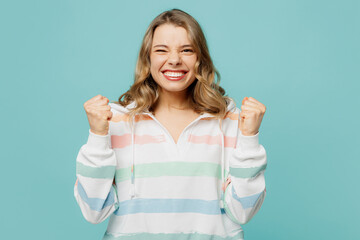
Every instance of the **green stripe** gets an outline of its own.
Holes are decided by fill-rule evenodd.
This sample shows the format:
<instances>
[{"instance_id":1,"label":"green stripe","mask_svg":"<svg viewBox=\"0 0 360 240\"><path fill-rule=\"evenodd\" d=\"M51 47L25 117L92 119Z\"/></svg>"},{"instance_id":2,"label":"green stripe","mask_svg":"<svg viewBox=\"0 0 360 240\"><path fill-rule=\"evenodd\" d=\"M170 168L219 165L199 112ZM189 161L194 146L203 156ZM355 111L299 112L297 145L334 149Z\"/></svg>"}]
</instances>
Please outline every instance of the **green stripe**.
<instances>
[{"instance_id":1,"label":"green stripe","mask_svg":"<svg viewBox=\"0 0 360 240\"><path fill-rule=\"evenodd\" d=\"M136 164L134 170L135 178L144 178L166 176L204 176L213 177L221 179L221 165L215 163L203 162L164 162L160 163ZM123 168L116 170L116 182L118 182L130 179L131 172L130 167L126 168Z\"/></svg>"},{"instance_id":2,"label":"green stripe","mask_svg":"<svg viewBox=\"0 0 360 240\"><path fill-rule=\"evenodd\" d=\"M235 177L240 178L250 178L254 177L261 171L265 169L266 169L267 164L265 164L263 165L258 167L250 168L238 168L230 167L230 174Z\"/></svg>"},{"instance_id":3,"label":"green stripe","mask_svg":"<svg viewBox=\"0 0 360 240\"><path fill-rule=\"evenodd\" d=\"M210 239L215 240L239 240L243 239L244 235L243 236L243 231L239 232L239 233L232 237L226 237L226 238L215 235L196 233L167 233L169 234L161 233L132 233L127 235L123 235L118 237L114 237L113 235L106 233L105 234L102 240L145 240L143 239L150 240L174 240L172 239L181 240L206 240Z\"/></svg>"},{"instance_id":4,"label":"green stripe","mask_svg":"<svg viewBox=\"0 0 360 240\"><path fill-rule=\"evenodd\" d=\"M79 162L77 162L76 165L76 173L82 176L94 178L99 178L112 179L114 176L116 167L114 166L93 167L87 166Z\"/></svg>"},{"instance_id":5,"label":"green stripe","mask_svg":"<svg viewBox=\"0 0 360 240\"><path fill-rule=\"evenodd\" d=\"M116 170L115 177L115 181L117 182L126 181L124 180L129 180L131 175L131 168L129 167L125 168L123 168ZM137 171L138 166L139 165L135 165L136 169Z\"/></svg>"}]
</instances>

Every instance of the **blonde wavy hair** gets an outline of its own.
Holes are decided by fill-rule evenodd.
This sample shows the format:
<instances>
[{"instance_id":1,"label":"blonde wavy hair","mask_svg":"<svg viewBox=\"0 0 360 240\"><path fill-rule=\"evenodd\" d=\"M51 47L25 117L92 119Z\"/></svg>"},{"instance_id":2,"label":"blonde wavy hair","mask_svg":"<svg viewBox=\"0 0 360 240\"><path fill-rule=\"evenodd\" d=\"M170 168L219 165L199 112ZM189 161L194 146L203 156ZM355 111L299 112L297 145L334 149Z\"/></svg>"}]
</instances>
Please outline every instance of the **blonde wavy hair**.
<instances>
[{"instance_id":1,"label":"blonde wavy hair","mask_svg":"<svg viewBox=\"0 0 360 240\"><path fill-rule=\"evenodd\" d=\"M172 24L186 29L188 34L189 39L197 55L197 61L195 65L195 80L187 89L189 105L195 112L201 114L205 112L211 113L217 118L222 120L226 114L229 97L225 96L225 90L219 86L220 80L220 75L214 66L210 56L206 40L203 32L199 24L194 18L184 11L177 9L173 9L159 14L150 24L144 36L138 57L136 66L134 83L129 90L120 96L117 103L125 107L135 100L136 106L129 111L129 119L131 119L136 115L145 111L154 112L153 108L157 102L159 95L159 88L157 84L153 79L150 72L150 55L152 44L153 36L156 28L163 24Z\"/></svg>"}]
</instances>

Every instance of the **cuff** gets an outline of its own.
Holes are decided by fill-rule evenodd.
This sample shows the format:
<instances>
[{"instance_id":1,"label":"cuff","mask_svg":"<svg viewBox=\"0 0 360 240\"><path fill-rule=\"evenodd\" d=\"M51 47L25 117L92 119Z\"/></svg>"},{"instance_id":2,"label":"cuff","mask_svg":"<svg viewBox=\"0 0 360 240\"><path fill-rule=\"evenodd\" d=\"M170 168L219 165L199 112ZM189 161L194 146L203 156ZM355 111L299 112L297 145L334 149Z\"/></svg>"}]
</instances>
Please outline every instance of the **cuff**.
<instances>
[{"instance_id":1,"label":"cuff","mask_svg":"<svg viewBox=\"0 0 360 240\"><path fill-rule=\"evenodd\" d=\"M89 128L89 134L88 138L87 145L92 148L102 149L105 150L110 148L110 136L109 132L107 135L100 135L93 133Z\"/></svg>"},{"instance_id":2,"label":"cuff","mask_svg":"<svg viewBox=\"0 0 360 240\"><path fill-rule=\"evenodd\" d=\"M256 134L252 136L246 136L241 133L241 130L239 133L239 143L240 147L243 151L244 152L254 152L258 151L260 146L259 141L259 132Z\"/></svg>"}]
</instances>

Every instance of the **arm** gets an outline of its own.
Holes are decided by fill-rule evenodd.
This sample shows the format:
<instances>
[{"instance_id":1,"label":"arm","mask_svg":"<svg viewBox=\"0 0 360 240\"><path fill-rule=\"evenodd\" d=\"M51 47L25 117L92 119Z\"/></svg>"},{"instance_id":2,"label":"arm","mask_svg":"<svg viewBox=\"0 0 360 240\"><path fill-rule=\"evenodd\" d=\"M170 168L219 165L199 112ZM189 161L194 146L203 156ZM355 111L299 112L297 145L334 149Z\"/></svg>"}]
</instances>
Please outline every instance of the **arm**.
<instances>
[{"instance_id":1,"label":"arm","mask_svg":"<svg viewBox=\"0 0 360 240\"><path fill-rule=\"evenodd\" d=\"M250 136L243 136L239 129L238 134L237 145L232 154L229 161L229 172L231 179L231 183L228 185L224 194L224 205L225 211L233 221L239 224L244 224L251 220L254 215L258 212L264 200L266 193L264 174L267 163L266 152L263 146L259 144L259 131L256 135Z\"/></svg>"},{"instance_id":2,"label":"arm","mask_svg":"<svg viewBox=\"0 0 360 240\"><path fill-rule=\"evenodd\" d=\"M77 179L74 188L74 195L84 217L88 221L95 224L103 221L118 208L118 202L117 198L116 187L113 183L116 167L116 158L114 150L110 148L110 134L104 135L93 134L89 129L89 135L87 143L81 147L76 160L76 173Z\"/></svg>"}]
</instances>

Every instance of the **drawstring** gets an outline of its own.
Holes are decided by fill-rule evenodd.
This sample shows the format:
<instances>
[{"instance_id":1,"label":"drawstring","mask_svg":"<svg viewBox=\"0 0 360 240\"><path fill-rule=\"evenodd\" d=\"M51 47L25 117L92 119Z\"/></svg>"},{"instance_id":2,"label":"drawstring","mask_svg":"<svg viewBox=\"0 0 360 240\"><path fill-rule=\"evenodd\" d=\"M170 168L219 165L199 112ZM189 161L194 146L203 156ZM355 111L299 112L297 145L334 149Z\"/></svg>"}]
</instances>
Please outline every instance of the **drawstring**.
<instances>
[{"instance_id":1,"label":"drawstring","mask_svg":"<svg viewBox=\"0 0 360 240\"><path fill-rule=\"evenodd\" d=\"M224 208L223 200L224 196L224 192L222 188L222 186L225 186L224 179L224 134L223 134L221 121L219 118L219 127L221 135L221 143L222 141L221 148L221 174L222 178L221 185L221 191L220 208L224 209L222 208Z\"/></svg>"},{"instance_id":2,"label":"drawstring","mask_svg":"<svg viewBox=\"0 0 360 240\"><path fill-rule=\"evenodd\" d=\"M134 123L135 115L132 119L132 131L131 129L132 135L132 158L131 175L131 181L130 192L129 192L131 200L134 196L135 198L135 191L134 174Z\"/></svg>"}]
</instances>

